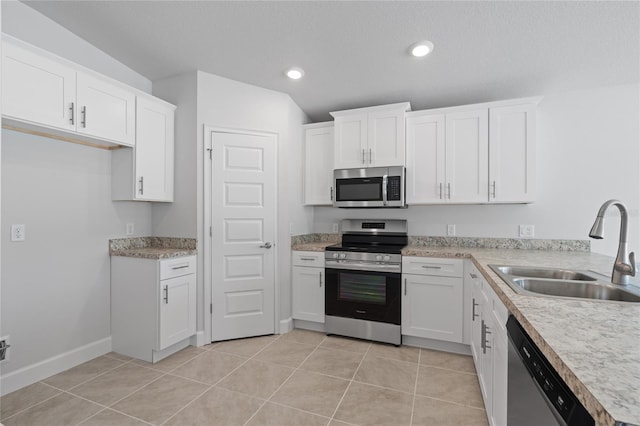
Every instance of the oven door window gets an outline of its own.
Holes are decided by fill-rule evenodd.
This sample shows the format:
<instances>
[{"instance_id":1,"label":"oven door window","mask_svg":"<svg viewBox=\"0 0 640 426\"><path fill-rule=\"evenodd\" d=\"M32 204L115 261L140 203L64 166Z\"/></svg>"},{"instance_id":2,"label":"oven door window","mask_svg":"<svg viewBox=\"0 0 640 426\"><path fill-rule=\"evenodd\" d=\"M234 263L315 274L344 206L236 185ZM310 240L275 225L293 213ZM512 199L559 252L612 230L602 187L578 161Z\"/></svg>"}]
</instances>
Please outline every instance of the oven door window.
<instances>
[{"instance_id":1,"label":"oven door window","mask_svg":"<svg viewBox=\"0 0 640 426\"><path fill-rule=\"evenodd\" d=\"M373 178L361 178L339 179L336 180L336 201L382 201L382 177L375 177Z\"/></svg>"},{"instance_id":2,"label":"oven door window","mask_svg":"<svg viewBox=\"0 0 640 426\"><path fill-rule=\"evenodd\" d=\"M387 273L363 271L332 269L328 268L325 270L326 276L325 313L329 315L370 320L400 325L401 285L401 275L397 273Z\"/></svg>"}]
</instances>

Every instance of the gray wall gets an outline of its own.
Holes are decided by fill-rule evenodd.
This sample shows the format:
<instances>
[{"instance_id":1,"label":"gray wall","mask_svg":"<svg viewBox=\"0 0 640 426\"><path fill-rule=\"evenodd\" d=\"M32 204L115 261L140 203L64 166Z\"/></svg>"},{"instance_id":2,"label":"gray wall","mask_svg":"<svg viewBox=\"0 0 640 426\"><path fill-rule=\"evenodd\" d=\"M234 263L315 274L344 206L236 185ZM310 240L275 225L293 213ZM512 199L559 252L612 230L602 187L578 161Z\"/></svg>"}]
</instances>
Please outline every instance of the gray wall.
<instances>
[{"instance_id":1,"label":"gray wall","mask_svg":"<svg viewBox=\"0 0 640 426\"><path fill-rule=\"evenodd\" d=\"M1 365L3 375L45 360L110 336L110 284L108 242L110 238L124 236L126 223L134 222L136 235L148 235L151 231L151 208L149 203L111 202L111 152L11 131L2 130L2 192L1 273L2 289L1 312L2 336L11 335L11 359ZM2 28L5 32L143 90L149 91L151 82L22 3L2 1ZM26 242L10 242L10 224L26 224Z\"/></svg>"},{"instance_id":2,"label":"gray wall","mask_svg":"<svg viewBox=\"0 0 640 426\"><path fill-rule=\"evenodd\" d=\"M518 224L534 224L536 238L588 239L588 233L601 204L611 198L617 198L626 203L630 210L630 247L640 252L640 190L640 174L639 85L623 85L547 95L538 106L537 147L537 170L538 196L534 203L526 205L459 205L411 206L405 210L381 209L357 210L316 207L314 213L316 232L331 232L333 224L344 218L374 217L407 218L411 235L446 236L446 224L456 224L457 236L518 238ZM592 250L612 256L616 254L619 228L619 212L613 208L605 224L605 240L592 240Z\"/></svg>"}]
</instances>

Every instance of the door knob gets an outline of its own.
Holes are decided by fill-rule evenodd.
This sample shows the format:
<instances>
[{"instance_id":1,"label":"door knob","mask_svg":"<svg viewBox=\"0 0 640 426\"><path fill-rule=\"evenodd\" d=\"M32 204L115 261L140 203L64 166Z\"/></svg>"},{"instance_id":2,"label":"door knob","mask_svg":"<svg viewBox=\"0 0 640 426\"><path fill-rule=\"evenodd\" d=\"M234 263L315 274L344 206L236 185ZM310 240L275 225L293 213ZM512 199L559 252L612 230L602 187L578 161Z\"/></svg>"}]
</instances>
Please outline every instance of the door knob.
<instances>
[{"instance_id":1,"label":"door knob","mask_svg":"<svg viewBox=\"0 0 640 426\"><path fill-rule=\"evenodd\" d=\"M266 244L260 246L260 248L264 248L269 249L273 246L272 245L270 242L269 242L265 243Z\"/></svg>"}]
</instances>

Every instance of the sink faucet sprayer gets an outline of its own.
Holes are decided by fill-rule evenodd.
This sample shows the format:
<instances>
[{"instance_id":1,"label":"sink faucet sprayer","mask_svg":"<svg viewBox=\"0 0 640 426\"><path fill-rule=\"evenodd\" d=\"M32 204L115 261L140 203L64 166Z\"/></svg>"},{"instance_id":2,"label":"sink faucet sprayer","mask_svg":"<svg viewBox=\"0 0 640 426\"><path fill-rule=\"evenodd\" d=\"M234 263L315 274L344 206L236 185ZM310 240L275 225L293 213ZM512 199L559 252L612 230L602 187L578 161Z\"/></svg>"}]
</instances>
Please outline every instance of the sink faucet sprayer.
<instances>
[{"instance_id":1,"label":"sink faucet sprayer","mask_svg":"<svg viewBox=\"0 0 640 426\"><path fill-rule=\"evenodd\" d=\"M614 263L611 282L615 284L629 284L631 276L635 276L636 272L635 256L634 252L628 253L627 240L628 214L626 206L620 201L611 199L605 202L600 208L595 221L590 231L589 236L595 239L603 239L603 224L605 212L611 205L615 205L619 209L621 217L621 223L619 239L619 245L617 255Z\"/></svg>"}]
</instances>

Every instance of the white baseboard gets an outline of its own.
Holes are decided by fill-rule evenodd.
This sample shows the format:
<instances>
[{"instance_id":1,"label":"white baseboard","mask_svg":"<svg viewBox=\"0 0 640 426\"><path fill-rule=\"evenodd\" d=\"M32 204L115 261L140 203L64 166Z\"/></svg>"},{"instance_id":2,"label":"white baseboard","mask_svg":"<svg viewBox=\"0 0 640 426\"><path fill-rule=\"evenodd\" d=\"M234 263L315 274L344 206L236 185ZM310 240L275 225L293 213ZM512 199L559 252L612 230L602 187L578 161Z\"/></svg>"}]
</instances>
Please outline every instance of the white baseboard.
<instances>
[{"instance_id":1,"label":"white baseboard","mask_svg":"<svg viewBox=\"0 0 640 426\"><path fill-rule=\"evenodd\" d=\"M279 334L284 334L289 332L294 329L293 328L293 320L291 317L280 321L279 332Z\"/></svg>"},{"instance_id":2,"label":"white baseboard","mask_svg":"<svg viewBox=\"0 0 640 426\"><path fill-rule=\"evenodd\" d=\"M313 330L311 331L325 332L325 327L324 323L319 323L301 320L294 320L293 323L294 328L298 329Z\"/></svg>"},{"instance_id":3,"label":"white baseboard","mask_svg":"<svg viewBox=\"0 0 640 426\"><path fill-rule=\"evenodd\" d=\"M189 343L193 346L200 347L210 343L211 342L206 342L204 336L204 331L198 331L195 335L191 337L191 342Z\"/></svg>"},{"instance_id":4,"label":"white baseboard","mask_svg":"<svg viewBox=\"0 0 640 426\"><path fill-rule=\"evenodd\" d=\"M112 344L111 337L107 337L64 353L0 376L0 394L4 395L34 383L78 365L112 351Z\"/></svg>"},{"instance_id":5,"label":"white baseboard","mask_svg":"<svg viewBox=\"0 0 640 426\"><path fill-rule=\"evenodd\" d=\"M448 342L418 337L402 335L402 345L418 347L422 348L466 355L471 355L471 350L470 345L452 342Z\"/></svg>"}]
</instances>

